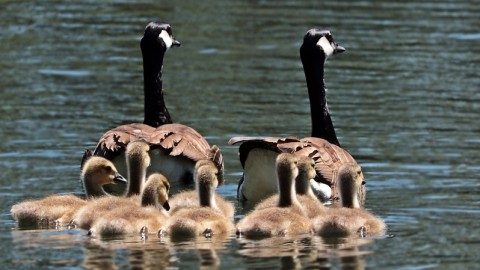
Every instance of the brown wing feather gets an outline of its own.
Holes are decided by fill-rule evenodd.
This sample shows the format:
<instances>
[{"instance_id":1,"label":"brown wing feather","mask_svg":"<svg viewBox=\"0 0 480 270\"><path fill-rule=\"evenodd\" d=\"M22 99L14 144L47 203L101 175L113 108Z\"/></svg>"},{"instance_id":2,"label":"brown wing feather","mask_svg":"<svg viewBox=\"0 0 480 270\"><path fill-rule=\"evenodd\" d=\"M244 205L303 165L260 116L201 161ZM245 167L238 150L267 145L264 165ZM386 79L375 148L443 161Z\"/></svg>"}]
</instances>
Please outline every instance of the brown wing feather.
<instances>
[{"instance_id":1,"label":"brown wing feather","mask_svg":"<svg viewBox=\"0 0 480 270\"><path fill-rule=\"evenodd\" d=\"M165 124L155 129L150 136L150 143L159 145L163 148L170 151L168 155L177 156L181 155L193 160L196 161L203 159L209 159L215 162L216 165L219 170L219 177L223 182L223 158L219 148L216 146L211 147L201 134L200 134L195 130L187 126L180 124Z\"/></svg>"},{"instance_id":2,"label":"brown wing feather","mask_svg":"<svg viewBox=\"0 0 480 270\"><path fill-rule=\"evenodd\" d=\"M223 157L217 146L213 157L211 154L212 149L204 137L195 130L187 126L180 124L166 124L156 128L140 123L135 123L116 127L106 132L99 141L93 155L103 156L110 159L125 149L126 146L129 142L141 139L153 145L161 147L169 151L169 155L174 156L184 156L195 161L214 157L213 161L215 162L223 178Z\"/></svg>"},{"instance_id":3,"label":"brown wing feather","mask_svg":"<svg viewBox=\"0 0 480 270\"><path fill-rule=\"evenodd\" d=\"M99 141L94 151L94 155L101 156L108 158L113 158L115 155L124 150L127 144L132 141L140 139L144 139L145 141L149 142L150 133L154 131L154 128L144 124L137 123L124 125L119 126L105 132Z\"/></svg>"}]
</instances>

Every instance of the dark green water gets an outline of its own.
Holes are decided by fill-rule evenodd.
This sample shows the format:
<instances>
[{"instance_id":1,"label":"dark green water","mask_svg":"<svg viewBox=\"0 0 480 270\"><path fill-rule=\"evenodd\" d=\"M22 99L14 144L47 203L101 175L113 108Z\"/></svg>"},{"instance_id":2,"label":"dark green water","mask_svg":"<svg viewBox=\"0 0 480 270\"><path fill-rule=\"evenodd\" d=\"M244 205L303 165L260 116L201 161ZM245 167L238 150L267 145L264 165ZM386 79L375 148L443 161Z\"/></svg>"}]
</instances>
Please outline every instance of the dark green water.
<instances>
[{"instance_id":1,"label":"dark green water","mask_svg":"<svg viewBox=\"0 0 480 270\"><path fill-rule=\"evenodd\" d=\"M3 269L40 268L88 268L115 269L141 267L172 268L250 268L273 269L309 268L472 269L477 267L480 247L480 183L480 121L480 72L480 1L468 1L270 1L0 1L0 135L2 139L0 146L0 264ZM308 98L298 51L303 35L309 28L320 27L332 30L336 41L348 49L347 53L329 59L326 66L329 105L340 142L362 165L367 181L367 207L387 221L390 236L377 239L342 239L332 242L316 237L249 242L232 238L211 242L170 243L151 238L143 241L136 237L106 241L91 239L81 230L18 230L9 213L10 206L25 199L56 193L81 192L78 179L80 159L85 148L92 148L103 131L122 123L143 121L142 65L139 41L148 22L159 19L171 22L175 36L184 44L181 48L169 51L164 64L164 84L167 104L174 121L190 125L206 136L209 142L221 146L225 161L226 183L218 191L233 202L241 169L237 156L238 147L227 146L228 138L239 135L307 136L310 131ZM239 206L238 219L244 214Z\"/></svg>"}]
</instances>

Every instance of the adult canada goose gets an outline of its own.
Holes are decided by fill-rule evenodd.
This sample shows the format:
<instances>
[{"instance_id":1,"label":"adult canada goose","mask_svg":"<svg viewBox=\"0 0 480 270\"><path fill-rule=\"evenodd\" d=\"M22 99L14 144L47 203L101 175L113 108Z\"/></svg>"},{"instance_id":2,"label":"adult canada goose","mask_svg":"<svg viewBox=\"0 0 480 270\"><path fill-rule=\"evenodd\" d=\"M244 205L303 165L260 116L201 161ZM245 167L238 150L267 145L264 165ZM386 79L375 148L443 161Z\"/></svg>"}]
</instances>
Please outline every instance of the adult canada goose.
<instances>
[{"instance_id":1,"label":"adult canada goose","mask_svg":"<svg viewBox=\"0 0 480 270\"><path fill-rule=\"evenodd\" d=\"M345 236L357 234L361 236L384 235L386 226L383 220L373 215L366 210L362 209L358 198L358 194L364 182L362 170L358 164L344 164L339 169L337 182L339 189L340 200L342 208L329 208L325 214L317 217L312 221L316 232L320 235L328 237L333 236Z\"/></svg>"},{"instance_id":2,"label":"adult canada goose","mask_svg":"<svg viewBox=\"0 0 480 270\"><path fill-rule=\"evenodd\" d=\"M141 205L134 205L130 204L123 206L119 206L111 210L95 221L89 231L89 235L94 236L98 235L105 236L119 235L135 233L145 234L150 233L157 233L165 224L169 216L168 212L169 208L168 198L169 186L168 180L161 174L156 173L149 176L141 195Z\"/></svg>"},{"instance_id":3,"label":"adult canada goose","mask_svg":"<svg viewBox=\"0 0 480 270\"><path fill-rule=\"evenodd\" d=\"M213 235L224 235L233 232L234 227L233 222L233 203L227 207L217 204L215 193L218 182L216 174L218 173L213 162L206 160L197 161L195 168L195 179L197 196L196 203L196 207L189 204L173 213L166 226L164 232L173 239L193 238L199 236L211 237Z\"/></svg>"},{"instance_id":4,"label":"adult canada goose","mask_svg":"<svg viewBox=\"0 0 480 270\"><path fill-rule=\"evenodd\" d=\"M266 137L235 137L228 140L231 145L240 143L239 154L244 173L239 183L237 195L239 200L255 203L277 192L276 186L273 180L275 172L275 157L280 153L285 152L308 156L314 159L317 173L315 181L323 183L331 188L331 199L338 199L337 187L335 183L335 176L341 164L355 162L352 156L345 150L341 148L336 136L328 108L324 83L324 64L329 55L343 53L345 49L334 42L331 32L327 30L310 29L305 35L300 53L306 79L310 102L312 127L311 137L300 139L290 137L286 138ZM363 203L365 193L362 186L362 191L359 194Z\"/></svg>"},{"instance_id":5,"label":"adult canada goose","mask_svg":"<svg viewBox=\"0 0 480 270\"><path fill-rule=\"evenodd\" d=\"M172 215L179 210L183 208L198 208L199 205L203 205L208 206L222 214L233 221L235 208L234 205L215 192L215 190L219 183L218 178L218 170L213 162L209 160L201 160L196 163L194 176L197 186L197 190L193 191L185 191L174 195L170 201L171 208L169 212ZM203 182L204 184L199 183L199 181Z\"/></svg>"},{"instance_id":6,"label":"adult canada goose","mask_svg":"<svg viewBox=\"0 0 480 270\"><path fill-rule=\"evenodd\" d=\"M181 183L193 184L193 168L196 161L202 159L210 159L214 161L220 172L219 178L223 181L223 159L218 146L211 147L202 135L190 127L180 124L172 124L172 120L165 104L162 83L162 71L164 55L169 48L180 46L180 42L174 39L170 25L162 22L151 22L146 27L144 35L141 41L141 48L143 57L144 89L144 122L122 125L105 132L99 141L93 153L87 150L83 156L93 155L105 157L113 161L121 173L126 173L125 154L125 148L128 143L135 140L142 139L151 144L151 165L147 174L158 172L164 174L170 181L173 189ZM118 190L113 193L122 193Z\"/></svg>"},{"instance_id":7,"label":"adult canada goose","mask_svg":"<svg viewBox=\"0 0 480 270\"><path fill-rule=\"evenodd\" d=\"M236 230L237 236L244 236L250 238L259 238L275 236L282 236L309 233L313 232L313 228L309 220L305 211L298 201L296 196L295 187L295 179L298 175L297 158L294 154L282 153L276 159L277 178L279 194L277 206L262 209L254 210L239 221L236 226Z\"/></svg>"},{"instance_id":8,"label":"adult canada goose","mask_svg":"<svg viewBox=\"0 0 480 270\"><path fill-rule=\"evenodd\" d=\"M298 175L295 181L295 189L299 203L301 204L307 215L310 219L322 214L328 209L321 203L313 192L310 185L310 181L316 176L315 166L315 162L309 157L303 156L298 159L297 165L298 171ZM262 209L277 206L279 199L279 195L273 195L257 204L254 209Z\"/></svg>"},{"instance_id":9,"label":"adult canada goose","mask_svg":"<svg viewBox=\"0 0 480 270\"><path fill-rule=\"evenodd\" d=\"M52 195L42 199L25 201L12 206L11 211L12 216L18 223L20 227L35 226L39 225L43 226L48 225L53 222L57 225L61 225L69 221L74 212L87 203L87 201L76 196L72 195ZM82 168L81 179L87 199L107 195L102 188L103 185L114 183L125 183L126 179L118 173L114 165L108 160L101 157L93 157L86 161Z\"/></svg>"}]
</instances>

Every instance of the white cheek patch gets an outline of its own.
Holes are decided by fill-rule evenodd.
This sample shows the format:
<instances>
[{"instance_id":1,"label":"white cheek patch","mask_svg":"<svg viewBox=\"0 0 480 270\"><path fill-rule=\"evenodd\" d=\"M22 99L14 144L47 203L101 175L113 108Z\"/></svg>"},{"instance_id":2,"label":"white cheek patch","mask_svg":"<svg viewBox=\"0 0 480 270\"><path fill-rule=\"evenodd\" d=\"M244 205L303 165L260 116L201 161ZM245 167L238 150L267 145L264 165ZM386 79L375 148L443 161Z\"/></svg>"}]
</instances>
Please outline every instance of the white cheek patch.
<instances>
[{"instance_id":1,"label":"white cheek patch","mask_svg":"<svg viewBox=\"0 0 480 270\"><path fill-rule=\"evenodd\" d=\"M327 57L333 54L334 50L334 49L331 44L326 37L321 37L317 43L317 47L318 46L322 48L324 52Z\"/></svg>"},{"instance_id":2,"label":"white cheek patch","mask_svg":"<svg viewBox=\"0 0 480 270\"><path fill-rule=\"evenodd\" d=\"M159 38L163 40L165 44L167 49L168 49L172 46L173 42L173 41L169 34L164 30L163 29L159 36Z\"/></svg>"}]
</instances>

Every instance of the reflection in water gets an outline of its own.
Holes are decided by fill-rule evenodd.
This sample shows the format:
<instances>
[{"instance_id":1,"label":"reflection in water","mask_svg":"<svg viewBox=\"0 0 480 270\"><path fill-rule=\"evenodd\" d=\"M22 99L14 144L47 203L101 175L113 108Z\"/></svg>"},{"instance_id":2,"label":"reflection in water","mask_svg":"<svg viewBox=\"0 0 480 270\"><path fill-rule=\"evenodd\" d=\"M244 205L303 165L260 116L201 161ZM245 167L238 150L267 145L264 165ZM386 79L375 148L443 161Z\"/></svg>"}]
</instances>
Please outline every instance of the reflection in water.
<instances>
[{"instance_id":1,"label":"reflection in water","mask_svg":"<svg viewBox=\"0 0 480 270\"><path fill-rule=\"evenodd\" d=\"M337 269L339 264L341 269L365 269L365 256L371 252L361 249L361 247L373 243L373 239L365 238L323 238L316 236L310 237L293 238L283 237L277 237L259 240L250 240L243 238L238 239L240 245L237 252L245 258L247 264L255 265L262 261L262 258L278 258L279 267L283 269L297 269L307 267L314 267L322 269Z\"/></svg>"},{"instance_id":2,"label":"reflection in water","mask_svg":"<svg viewBox=\"0 0 480 270\"><path fill-rule=\"evenodd\" d=\"M182 241L167 241L179 262L181 261L181 265L185 264L191 266L196 264L199 269L221 269L221 257L218 253L227 250L229 245L233 239L233 235L228 235L223 234L219 235L214 235L210 238L206 238L202 236ZM194 253L198 259L197 261L190 255Z\"/></svg>"},{"instance_id":3,"label":"reflection in water","mask_svg":"<svg viewBox=\"0 0 480 270\"><path fill-rule=\"evenodd\" d=\"M155 237L142 239L137 236L132 235L114 240L105 241L92 238L85 241L84 251L85 251L83 266L88 269L121 269L125 268L134 269L162 269L167 268L170 264L171 252L169 246Z\"/></svg>"}]
</instances>

